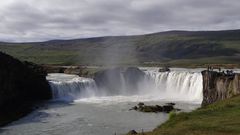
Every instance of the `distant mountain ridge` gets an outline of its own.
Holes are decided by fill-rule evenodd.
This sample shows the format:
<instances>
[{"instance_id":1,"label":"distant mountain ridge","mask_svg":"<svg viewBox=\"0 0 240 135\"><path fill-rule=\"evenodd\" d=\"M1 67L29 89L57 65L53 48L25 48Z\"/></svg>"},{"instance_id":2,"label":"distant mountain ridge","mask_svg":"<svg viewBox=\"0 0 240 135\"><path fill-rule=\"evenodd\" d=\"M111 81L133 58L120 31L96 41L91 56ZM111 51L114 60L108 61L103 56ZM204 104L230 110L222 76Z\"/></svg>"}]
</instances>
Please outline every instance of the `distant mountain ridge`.
<instances>
[{"instance_id":1,"label":"distant mountain ridge","mask_svg":"<svg viewBox=\"0 0 240 135\"><path fill-rule=\"evenodd\" d=\"M206 64L240 64L240 30L225 30L223 31L172 31L162 32L144 35L128 36L116 36L100 37L80 39L62 40L54 40L42 42L20 43L10 43L0 42L0 51L10 54L22 60L26 60L41 64L75 65L96 65L119 64L123 65L130 64L167 64L171 65Z\"/></svg>"}]
</instances>

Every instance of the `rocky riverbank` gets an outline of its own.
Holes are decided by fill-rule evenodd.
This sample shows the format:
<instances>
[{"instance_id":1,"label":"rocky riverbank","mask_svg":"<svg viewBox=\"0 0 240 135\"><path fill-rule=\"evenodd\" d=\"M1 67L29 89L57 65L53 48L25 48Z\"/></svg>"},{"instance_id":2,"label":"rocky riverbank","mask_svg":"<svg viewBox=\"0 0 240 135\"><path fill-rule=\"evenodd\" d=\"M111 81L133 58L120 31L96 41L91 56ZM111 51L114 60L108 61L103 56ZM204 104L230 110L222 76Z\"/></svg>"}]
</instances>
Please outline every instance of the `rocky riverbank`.
<instances>
[{"instance_id":1,"label":"rocky riverbank","mask_svg":"<svg viewBox=\"0 0 240 135\"><path fill-rule=\"evenodd\" d=\"M50 88L46 79L47 74L42 67L37 65L33 63L26 62L22 62L6 54L0 52L0 111L0 126L4 125L25 115L31 111L33 106L38 102L44 100L50 99L52 95Z\"/></svg>"}]
</instances>

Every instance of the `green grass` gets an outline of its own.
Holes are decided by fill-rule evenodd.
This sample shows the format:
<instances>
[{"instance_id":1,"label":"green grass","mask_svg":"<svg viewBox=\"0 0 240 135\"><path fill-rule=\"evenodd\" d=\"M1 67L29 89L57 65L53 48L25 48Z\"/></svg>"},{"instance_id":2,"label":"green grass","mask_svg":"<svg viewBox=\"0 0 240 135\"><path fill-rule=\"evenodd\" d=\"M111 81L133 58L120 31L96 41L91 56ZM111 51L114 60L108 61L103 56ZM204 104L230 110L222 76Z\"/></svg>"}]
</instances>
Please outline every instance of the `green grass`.
<instances>
[{"instance_id":1,"label":"green grass","mask_svg":"<svg viewBox=\"0 0 240 135\"><path fill-rule=\"evenodd\" d=\"M79 55L77 51L61 50L45 49L41 49L37 48L32 45L14 45L10 46L0 45L0 50L3 52L5 52L12 56L24 61L28 61L33 62L39 64L45 64L64 65L72 65L74 62L75 64L75 58Z\"/></svg>"},{"instance_id":2,"label":"green grass","mask_svg":"<svg viewBox=\"0 0 240 135\"><path fill-rule=\"evenodd\" d=\"M230 99L227 99L198 109L192 112L188 113L180 113L176 115L171 116L171 118L165 123L161 125L155 129L151 132L145 133L145 135L240 135L240 96L237 96Z\"/></svg>"}]
</instances>

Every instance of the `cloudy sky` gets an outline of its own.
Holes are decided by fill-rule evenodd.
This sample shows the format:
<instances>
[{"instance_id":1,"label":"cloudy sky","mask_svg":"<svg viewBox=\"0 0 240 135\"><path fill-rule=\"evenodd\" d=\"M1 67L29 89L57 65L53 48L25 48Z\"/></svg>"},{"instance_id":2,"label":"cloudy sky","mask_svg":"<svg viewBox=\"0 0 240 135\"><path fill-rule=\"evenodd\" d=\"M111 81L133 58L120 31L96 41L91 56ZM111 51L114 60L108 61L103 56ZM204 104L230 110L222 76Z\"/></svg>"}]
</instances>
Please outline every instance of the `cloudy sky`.
<instances>
[{"instance_id":1,"label":"cloudy sky","mask_svg":"<svg viewBox=\"0 0 240 135\"><path fill-rule=\"evenodd\" d=\"M143 34L171 30L212 30L235 29L240 29L240 0L0 0L0 41L7 41L19 42L26 41L41 41L55 39L63 39L80 38L101 36L114 35L124 35Z\"/></svg>"}]
</instances>

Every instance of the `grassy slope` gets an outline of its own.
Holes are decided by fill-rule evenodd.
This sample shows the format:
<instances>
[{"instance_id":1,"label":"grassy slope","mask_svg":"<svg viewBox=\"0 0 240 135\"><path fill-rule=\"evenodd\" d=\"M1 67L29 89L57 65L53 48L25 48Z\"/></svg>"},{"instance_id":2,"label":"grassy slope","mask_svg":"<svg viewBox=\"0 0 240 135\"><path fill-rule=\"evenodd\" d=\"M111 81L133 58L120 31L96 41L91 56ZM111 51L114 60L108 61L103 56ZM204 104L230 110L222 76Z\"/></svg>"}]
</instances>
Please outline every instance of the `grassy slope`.
<instances>
[{"instance_id":1,"label":"grassy slope","mask_svg":"<svg viewBox=\"0 0 240 135\"><path fill-rule=\"evenodd\" d=\"M26 60L41 64L49 64L72 65L82 64L87 65L99 65L109 63L116 64L141 64L152 65L165 64L185 66L186 65L197 64L201 65L210 63L219 64L240 64L240 30L233 31L202 32L173 31L139 36L105 37L85 39L67 40L59 40L35 43L23 43L19 44L9 43L0 43L0 51L3 51L22 60Z\"/></svg>"},{"instance_id":2,"label":"grassy slope","mask_svg":"<svg viewBox=\"0 0 240 135\"><path fill-rule=\"evenodd\" d=\"M188 113L181 113L176 115L172 117L165 123L154 130L153 132L145 133L145 135L239 135L240 133L240 96L237 96L230 99L224 100L196 110L192 112Z\"/></svg>"}]
</instances>

